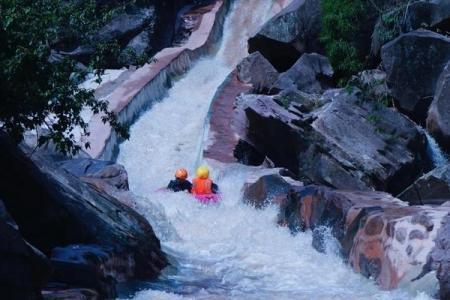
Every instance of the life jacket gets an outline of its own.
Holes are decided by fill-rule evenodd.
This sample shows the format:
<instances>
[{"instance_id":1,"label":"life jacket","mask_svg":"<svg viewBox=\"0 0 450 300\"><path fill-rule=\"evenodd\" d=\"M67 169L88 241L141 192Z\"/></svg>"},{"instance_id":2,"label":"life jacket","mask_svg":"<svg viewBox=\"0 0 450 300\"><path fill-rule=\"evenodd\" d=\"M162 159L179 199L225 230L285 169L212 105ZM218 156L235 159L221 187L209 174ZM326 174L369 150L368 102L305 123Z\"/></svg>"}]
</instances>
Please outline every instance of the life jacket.
<instances>
[{"instance_id":1,"label":"life jacket","mask_svg":"<svg viewBox=\"0 0 450 300\"><path fill-rule=\"evenodd\" d=\"M192 191L191 189L192 194L198 195L211 194L213 193L212 187L213 183L211 179L207 179L195 178L192 183Z\"/></svg>"}]
</instances>

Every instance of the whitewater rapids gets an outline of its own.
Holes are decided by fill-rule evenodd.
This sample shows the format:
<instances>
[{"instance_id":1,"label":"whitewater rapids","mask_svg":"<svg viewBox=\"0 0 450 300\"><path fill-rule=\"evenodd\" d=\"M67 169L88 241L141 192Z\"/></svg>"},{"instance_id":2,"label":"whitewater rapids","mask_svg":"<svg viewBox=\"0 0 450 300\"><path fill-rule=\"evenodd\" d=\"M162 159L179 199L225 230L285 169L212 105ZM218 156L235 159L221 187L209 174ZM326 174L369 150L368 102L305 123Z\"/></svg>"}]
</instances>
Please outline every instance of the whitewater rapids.
<instances>
[{"instance_id":1,"label":"whitewater rapids","mask_svg":"<svg viewBox=\"0 0 450 300\"><path fill-rule=\"evenodd\" d=\"M169 91L168 96L145 113L131 128L131 138L120 146L118 162L124 165L128 171L131 190L140 197L137 204L139 212L148 218L161 241L163 249L171 258L173 266L164 271L158 282L142 286L143 290L132 296L135 300L158 299L351 299L428 299L436 288L434 282L426 279L390 292L380 290L373 281L353 272L338 255L337 243L330 237L327 254L320 254L311 247L311 233L301 233L293 237L286 228L276 227L277 212L274 206L263 210L256 210L242 203L241 187L251 169L236 165L212 168L212 177L219 185L224 199L219 205L203 206L184 193L166 193L155 191L167 185L177 167L186 167L192 175L195 169L202 161L200 156L207 116L212 98L218 87L241 59L247 56L247 42L273 14L273 0L235 0L225 23L223 39L216 54L199 60Z\"/></svg>"}]
</instances>

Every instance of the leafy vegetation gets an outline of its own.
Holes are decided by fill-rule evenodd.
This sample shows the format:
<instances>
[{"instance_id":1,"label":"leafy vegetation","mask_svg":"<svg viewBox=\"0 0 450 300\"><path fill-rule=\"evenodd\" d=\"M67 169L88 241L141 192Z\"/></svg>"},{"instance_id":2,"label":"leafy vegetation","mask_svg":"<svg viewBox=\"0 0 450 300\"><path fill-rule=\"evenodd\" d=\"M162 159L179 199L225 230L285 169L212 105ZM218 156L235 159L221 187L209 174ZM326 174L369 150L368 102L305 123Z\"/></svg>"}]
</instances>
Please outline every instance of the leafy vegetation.
<instances>
[{"instance_id":1,"label":"leafy vegetation","mask_svg":"<svg viewBox=\"0 0 450 300\"><path fill-rule=\"evenodd\" d=\"M0 88L1 92L0 121L1 128L19 143L23 137L24 132L44 126L49 132L38 137L39 146L52 141L60 151L66 154L74 154L82 148L75 140L74 130L78 128L85 135L89 135L87 123L79 115L85 107L97 114L102 114L102 121L110 123L120 136L127 138L128 134L127 127L119 123L115 114L108 110L106 101L96 101L92 92L79 87L79 82L90 72L95 71L97 75L101 75L107 57L115 56L119 53L117 43L97 41L94 45L88 37L113 16L118 10L107 8L97 8L95 0L77 1L39 0L0 0L0 42L2 46L0 52ZM87 63L87 68L80 68L78 63L67 56L59 56L52 52L52 47L58 44L63 47L76 40L88 43L96 50ZM87 142L84 147L90 147Z\"/></svg>"},{"instance_id":2,"label":"leafy vegetation","mask_svg":"<svg viewBox=\"0 0 450 300\"><path fill-rule=\"evenodd\" d=\"M396 6L403 1L369 0L321 0L322 16L322 22L321 41L324 43L327 54L335 70L335 75L343 86L351 76L368 67L372 64L369 57L370 47L373 28L378 17L382 16L382 22L385 26L381 27L379 33L382 37L383 41L388 41L397 35L398 27L398 14L385 14L384 9L389 6Z\"/></svg>"}]
</instances>

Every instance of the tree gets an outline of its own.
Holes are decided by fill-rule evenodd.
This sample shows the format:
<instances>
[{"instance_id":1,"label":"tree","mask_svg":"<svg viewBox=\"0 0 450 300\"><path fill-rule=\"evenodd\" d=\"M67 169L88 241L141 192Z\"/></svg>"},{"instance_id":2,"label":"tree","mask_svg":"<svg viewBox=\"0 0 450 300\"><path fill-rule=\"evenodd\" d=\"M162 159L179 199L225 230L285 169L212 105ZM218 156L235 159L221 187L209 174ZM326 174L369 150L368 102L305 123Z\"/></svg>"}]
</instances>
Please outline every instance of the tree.
<instances>
[{"instance_id":1,"label":"tree","mask_svg":"<svg viewBox=\"0 0 450 300\"><path fill-rule=\"evenodd\" d=\"M85 135L89 135L88 125L80 115L84 107L90 108L95 114L102 114L102 120L109 123L121 137L128 138L127 126L118 122L116 115L107 109L107 102L96 100L92 91L80 88L79 84L89 72L95 71L99 81L103 70L103 62L105 58L118 53L117 43L96 41L93 45L88 36L99 28L116 12L112 9L102 10L97 7L95 0L77 1L43 0L0 0L0 89L1 93L0 116L0 125L15 141L20 142L25 132L44 126L49 132L38 137L38 144L42 145L50 141L54 142L58 150L65 154L76 154L83 146L78 144L73 131L77 128ZM95 48L95 52L86 68L80 68L78 63L69 57L55 56L51 46L72 39L82 40ZM86 142L85 147L90 147Z\"/></svg>"}]
</instances>

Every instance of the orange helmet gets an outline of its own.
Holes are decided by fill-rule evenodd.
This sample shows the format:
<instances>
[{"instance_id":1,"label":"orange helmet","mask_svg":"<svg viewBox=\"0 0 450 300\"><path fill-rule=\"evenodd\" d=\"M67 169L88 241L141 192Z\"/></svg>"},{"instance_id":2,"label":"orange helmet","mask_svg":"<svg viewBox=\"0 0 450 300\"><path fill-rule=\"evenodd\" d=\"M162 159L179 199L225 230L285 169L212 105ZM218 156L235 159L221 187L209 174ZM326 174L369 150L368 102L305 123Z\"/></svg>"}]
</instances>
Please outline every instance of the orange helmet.
<instances>
[{"instance_id":1,"label":"orange helmet","mask_svg":"<svg viewBox=\"0 0 450 300\"><path fill-rule=\"evenodd\" d=\"M181 179L183 180L187 179L188 175L188 173L186 169L182 168L181 168L176 171L175 176L177 179Z\"/></svg>"}]
</instances>

